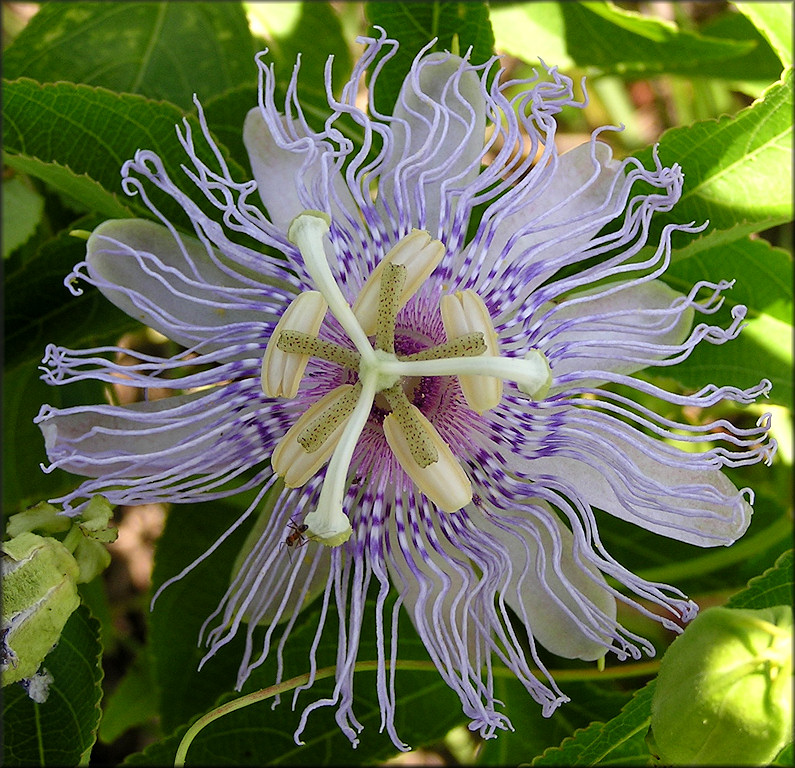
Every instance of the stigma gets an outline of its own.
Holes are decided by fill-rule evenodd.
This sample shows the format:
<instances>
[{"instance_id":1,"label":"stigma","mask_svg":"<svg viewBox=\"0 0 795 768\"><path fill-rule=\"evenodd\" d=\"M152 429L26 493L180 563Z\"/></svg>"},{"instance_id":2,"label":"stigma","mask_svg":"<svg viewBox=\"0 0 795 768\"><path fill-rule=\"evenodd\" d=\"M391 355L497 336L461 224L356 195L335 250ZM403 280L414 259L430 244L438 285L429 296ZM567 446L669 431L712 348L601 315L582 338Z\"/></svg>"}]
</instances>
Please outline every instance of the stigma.
<instances>
[{"instance_id":1,"label":"stigma","mask_svg":"<svg viewBox=\"0 0 795 768\"><path fill-rule=\"evenodd\" d=\"M520 391L531 397L544 396L552 381L549 366L540 351L520 358L502 357L492 319L482 298L472 289L442 296L439 309L447 341L407 356L395 351L396 316L429 278L444 256L445 245L421 230L414 230L397 242L374 269L351 306L345 298L330 269L322 242L331 220L321 212L307 210L292 220L287 237L299 250L315 289L301 293L293 300L273 331L263 358L261 377L263 391L270 397L295 398L310 357L326 360L354 372L356 382L339 385L311 406L284 435L271 456L272 468L288 487L300 487L328 464L317 505L303 520L310 538L328 546L339 546L351 536L351 526L343 507L350 465L360 437L378 397L378 407L388 411L382 422L385 440L403 470L420 491L443 512L454 512L472 502L472 484L453 450L433 424L407 396L407 383L425 377L456 376L468 406L479 415L500 405L504 380L515 381ZM318 335L329 310L350 340L354 349L320 339Z\"/></svg>"}]
</instances>

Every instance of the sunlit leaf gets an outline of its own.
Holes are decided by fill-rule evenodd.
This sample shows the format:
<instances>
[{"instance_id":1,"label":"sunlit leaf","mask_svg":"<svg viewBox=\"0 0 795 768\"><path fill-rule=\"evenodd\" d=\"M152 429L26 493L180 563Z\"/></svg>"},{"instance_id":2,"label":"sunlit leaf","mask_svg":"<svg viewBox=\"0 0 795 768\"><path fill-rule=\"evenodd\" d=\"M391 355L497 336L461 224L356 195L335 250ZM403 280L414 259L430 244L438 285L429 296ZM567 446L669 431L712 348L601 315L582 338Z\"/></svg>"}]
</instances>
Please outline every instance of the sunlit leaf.
<instances>
[{"instance_id":1,"label":"sunlit leaf","mask_svg":"<svg viewBox=\"0 0 795 768\"><path fill-rule=\"evenodd\" d=\"M670 22L628 11L608 2L566 2L562 3L542 3L546 7L538 10L544 19L544 29L563 34L567 52L576 65L600 74L615 74L627 77L639 77L662 73L693 75L706 75L705 68L714 67L719 62L746 54L754 47L751 41L713 39L678 28ZM521 4L523 13L530 19L536 19L535 3ZM532 37L527 37L528 44L524 57L534 59L537 55L532 49ZM556 13L560 15L560 20L552 21ZM528 25L528 32L532 31L532 26Z\"/></svg>"},{"instance_id":2,"label":"sunlit leaf","mask_svg":"<svg viewBox=\"0 0 795 768\"><path fill-rule=\"evenodd\" d=\"M793 17L791 4L779 2L734 2L735 6L747 17L753 22L756 27L767 40L780 59L784 67L791 67L793 63Z\"/></svg>"},{"instance_id":3,"label":"sunlit leaf","mask_svg":"<svg viewBox=\"0 0 795 768\"><path fill-rule=\"evenodd\" d=\"M682 196L672 212L655 217L655 231L668 222L709 221L712 228L727 229L740 225L751 225L759 231L790 220L792 216L792 70L782 81L771 86L759 100L733 117L726 116L672 129L663 134L659 143L659 156L663 166L678 163L684 171L685 179ZM652 166L652 153L650 149L637 154L647 168ZM688 241L677 237L677 243Z\"/></svg>"}]
</instances>

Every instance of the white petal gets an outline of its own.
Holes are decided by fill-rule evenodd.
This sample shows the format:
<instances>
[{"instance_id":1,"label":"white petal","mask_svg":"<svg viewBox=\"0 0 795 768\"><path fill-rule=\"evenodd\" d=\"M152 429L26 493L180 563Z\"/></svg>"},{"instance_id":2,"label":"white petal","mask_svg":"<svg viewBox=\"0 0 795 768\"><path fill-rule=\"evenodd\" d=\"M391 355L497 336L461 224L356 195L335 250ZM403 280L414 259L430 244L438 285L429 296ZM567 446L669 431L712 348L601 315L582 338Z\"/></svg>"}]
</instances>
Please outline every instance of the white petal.
<instances>
[{"instance_id":1,"label":"white petal","mask_svg":"<svg viewBox=\"0 0 795 768\"><path fill-rule=\"evenodd\" d=\"M510 584L502 592L505 602L520 616L526 615L532 636L548 650L559 656L592 661L603 657L610 642L609 635L601 642L587 635L583 629L583 623L594 632L594 619L588 616L592 610L598 624L600 620L612 627L616 616L616 600L606 587L606 582L600 571L592 564L575 556L573 535L547 503L537 502L547 526L540 522L532 527L539 538L538 542L523 525L511 525L509 516L501 518L510 531L490 523L487 517L472 515L473 522L492 538L500 541L509 551L513 569ZM586 599L584 606L579 603L575 596ZM590 600L595 606L586 606ZM564 584L561 575L569 583Z\"/></svg>"},{"instance_id":2,"label":"white petal","mask_svg":"<svg viewBox=\"0 0 795 768\"><path fill-rule=\"evenodd\" d=\"M558 158L558 165L547 188L523 209L506 217L497 227L489 251L495 257L500 254L510 238L522 228L531 225L534 231L519 238L509 253L519 254L529 248L566 235L567 230L582 229L578 234L569 236L559 243L544 248L538 258L551 259L575 250L590 241L606 223L604 217L612 211L614 215L618 213L617 191L622 186L618 183L611 199L611 189L622 164L612 158L612 150L606 143L597 141L594 145L596 164L591 156L592 144L586 143L568 151ZM515 260L508 254L508 262Z\"/></svg>"},{"instance_id":3,"label":"white petal","mask_svg":"<svg viewBox=\"0 0 795 768\"><path fill-rule=\"evenodd\" d=\"M240 290L248 288L214 263L205 246L198 239L182 234L179 242L166 227L151 221L137 219L108 220L94 230L87 243L87 260L90 276L109 300L132 317L159 331L171 339L189 347L218 335L219 330L236 323L267 322L276 320L265 301L256 302L251 299L251 289L241 296Z\"/></svg>"},{"instance_id":4,"label":"white petal","mask_svg":"<svg viewBox=\"0 0 795 768\"><path fill-rule=\"evenodd\" d=\"M311 137L304 137L300 148L287 149L280 146L263 117L258 107L248 111L244 124L243 136L258 191L272 222L286 234L292 220L306 209L316 209L323 205L335 220L341 220L343 211L354 213L357 208L342 176L332 168L331 183L318 190L313 189L316 183L322 183L324 169L321 163L322 148ZM309 199L307 190L312 190L313 199ZM337 201L332 195L331 184Z\"/></svg>"},{"instance_id":5,"label":"white petal","mask_svg":"<svg viewBox=\"0 0 795 768\"><path fill-rule=\"evenodd\" d=\"M233 413L209 391L170 397L158 400L139 402L123 406L101 406L62 413L55 410L52 416L39 421L49 459L66 471L89 477L102 477L115 473L142 477L167 471L194 457L203 457L196 470L206 474L232 462L222 442L235 439L235 422L244 418L245 412ZM258 404L253 401L248 411L255 412Z\"/></svg>"},{"instance_id":6,"label":"white petal","mask_svg":"<svg viewBox=\"0 0 795 768\"><path fill-rule=\"evenodd\" d=\"M380 198L389 204L393 211L396 198L401 198L401 208L412 210L411 221L434 236L438 233L442 198L449 195L449 190L465 187L478 176L485 137L485 101L481 84L476 72L467 69L457 76L463 60L455 55L435 53L423 58L404 81L394 112L395 121L392 125L394 140L394 153L384 166L379 191ZM414 198L418 190L425 203L425 217L421 218ZM448 191L441 189L446 180Z\"/></svg>"},{"instance_id":7,"label":"white petal","mask_svg":"<svg viewBox=\"0 0 795 768\"><path fill-rule=\"evenodd\" d=\"M606 446L605 450L582 450L582 459L556 455L532 460L527 466L533 476L551 475L570 485L584 501L615 516L652 532L704 547L730 544L742 535L750 523L752 508L729 479L718 469L689 469L668 466L654 456L654 446L643 449L611 434L589 427L589 434L595 443ZM616 463L614 457L623 456L627 462ZM643 441L643 435L636 435L635 440ZM648 443L657 442L648 437Z\"/></svg>"}]
</instances>

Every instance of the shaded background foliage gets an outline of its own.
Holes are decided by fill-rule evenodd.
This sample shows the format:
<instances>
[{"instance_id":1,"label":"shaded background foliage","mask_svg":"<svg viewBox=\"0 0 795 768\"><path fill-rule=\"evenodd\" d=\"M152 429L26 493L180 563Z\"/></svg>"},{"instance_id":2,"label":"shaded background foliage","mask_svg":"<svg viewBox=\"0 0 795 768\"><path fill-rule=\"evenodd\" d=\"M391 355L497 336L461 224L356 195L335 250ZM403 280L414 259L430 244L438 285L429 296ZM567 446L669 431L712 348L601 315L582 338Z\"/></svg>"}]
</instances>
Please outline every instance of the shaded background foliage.
<instances>
[{"instance_id":1,"label":"shaded background foliage","mask_svg":"<svg viewBox=\"0 0 795 768\"><path fill-rule=\"evenodd\" d=\"M326 58L334 55L334 86L338 91L359 52L354 37L378 24L402 44L380 80L378 108L389 111L413 56L435 36L439 50L456 45L480 62L496 50L516 78L527 76L539 57L576 79L588 74L589 106L579 114L561 114L560 149L580 144L600 124L624 124L624 132L603 134L619 157L633 153L648 162L655 141L663 163L680 162L686 177L682 203L654 223L657 233L666 222L712 222L701 236L678 237L667 282L683 291L700 279L737 278L721 316L738 302L749 306L749 323L741 338L725 347L702 346L686 362L667 372L666 385L694 390L709 382L749 386L765 376L775 383L769 403L743 409L721 406L735 420L753 422L771 405L781 449L773 467L736 468L731 478L757 492L756 514L747 535L732 548L710 551L662 539L607 516L599 523L614 556L646 578L675 582L703 605L762 607L788 602L792 584L791 517L792 121L792 23L790 3L457 3L345 2L279 3L64 2L3 5L3 252L5 291L3 504L7 515L72 487L76 479L62 472L40 473L44 445L32 420L43 401L62 406L114 398L127 403L143 395L122 384L105 393L95 382L50 389L39 380L37 366L47 342L76 347L111 344L163 351L169 343L131 321L93 290L73 298L62 279L83 255L85 244L68 233L92 228L107 217L150 216L137 200L121 193L119 168L139 148L155 149L175 171L183 159L173 126L184 117L196 128L196 95L234 176L249 175L241 134L244 113L257 102L254 53L267 47L284 89L299 52L301 101L310 121L321 124L328 110L322 83ZM163 596L150 614L150 591L206 549L248 501L237 498L205 505L119 509L112 565L102 578L81 586L82 603L47 662L66 683L43 705L33 704L17 685L5 690L5 762L10 765L102 764L169 764L188 723L230 696L240 651L233 642L199 674L197 628L219 599L245 531ZM651 762L645 742L655 662L622 665L623 676L552 658L546 659L573 702L546 721L514 679L498 677L499 694L516 729L484 744L469 734L457 700L430 667L422 644L405 621L400 658L420 662L417 670L399 672L398 733L414 747L430 746L444 763L582 765ZM393 758L395 748L379 728L371 672L359 675L356 710L366 728L354 752L327 710L312 715L301 749L291 740L298 716L287 701L248 708L211 725L192 746L188 764L368 764ZM310 605L285 650L286 674L302 674L318 615ZM673 637L639 616L627 615L626 626L650 637L661 654ZM272 659L253 674L244 690L268 686L276 675ZM374 658L375 639L367 620L359 658ZM186 223L170 201L157 201L177 223ZM324 647L320 663L333 664L333 648ZM312 696L331 690L327 680L316 685ZM705 421L700 412L669 416ZM791 765L791 748L777 762ZM356 125L344 127L356 141Z\"/></svg>"}]
</instances>

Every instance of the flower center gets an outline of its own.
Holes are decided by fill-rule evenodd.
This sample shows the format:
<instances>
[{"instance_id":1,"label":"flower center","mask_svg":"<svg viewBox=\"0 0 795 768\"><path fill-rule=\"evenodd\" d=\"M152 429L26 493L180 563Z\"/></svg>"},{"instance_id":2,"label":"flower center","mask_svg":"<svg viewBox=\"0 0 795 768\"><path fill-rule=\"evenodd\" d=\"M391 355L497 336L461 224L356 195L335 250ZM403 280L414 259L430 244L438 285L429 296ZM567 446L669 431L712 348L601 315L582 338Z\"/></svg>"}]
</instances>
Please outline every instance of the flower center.
<instances>
[{"instance_id":1,"label":"flower center","mask_svg":"<svg viewBox=\"0 0 795 768\"><path fill-rule=\"evenodd\" d=\"M552 381L548 365L541 352L531 352L523 358L501 357L493 324L483 300L471 289L442 297L440 308L447 341L407 356L395 352L396 316L438 265L444 254L444 244L415 229L394 246L370 275L352 307L347 303L328 266L322 240L329 227L329 218L321 212L306 211L292 221L287 237L298 247L316 290L303 292L291 303L274 330L262 362L262 387L267 396L295 397L310 356L326 360L356 372L357 383L337 386L305 412L279 442L272 457L272 467L290 488L305 484L324 464L329 463L316 509L306 514L307 536L330 546L338 546L350 537L351 526L342 508L349 466L356 446L377 397L379 407L389 411L383 422L385 439L403 469L423 493L442 510L452 513L472 500L472 485L447 442L407 395L426 376L457 376L468 405L479 414L497 406L502 396L503 380L515 381L521 391L532 397L543 397ZM329 308L353 344L356 351L316 337Z\"/></svg>"}]
</instances>

